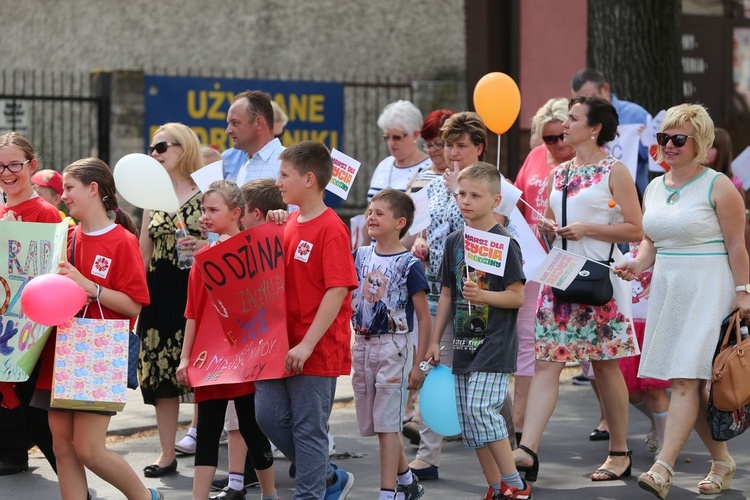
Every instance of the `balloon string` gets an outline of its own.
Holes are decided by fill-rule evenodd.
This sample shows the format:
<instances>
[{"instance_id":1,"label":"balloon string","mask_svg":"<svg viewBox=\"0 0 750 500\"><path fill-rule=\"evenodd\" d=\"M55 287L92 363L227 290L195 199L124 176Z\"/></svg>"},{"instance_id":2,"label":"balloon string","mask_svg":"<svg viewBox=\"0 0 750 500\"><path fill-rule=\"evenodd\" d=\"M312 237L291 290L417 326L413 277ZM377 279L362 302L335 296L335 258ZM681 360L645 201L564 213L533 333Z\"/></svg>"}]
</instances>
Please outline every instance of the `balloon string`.
<instances>
[{"instance_id":1,"label":"balloon string","mask_svg":"<svg viewBox=\"0 0 750 500\"><path fill-rule=\"evenodd\" d=\"M499 172L500 170L500 160L501 140L501 136L502 135L498 134L497 154L497 166Z\"/></svg>"}]
</instances>

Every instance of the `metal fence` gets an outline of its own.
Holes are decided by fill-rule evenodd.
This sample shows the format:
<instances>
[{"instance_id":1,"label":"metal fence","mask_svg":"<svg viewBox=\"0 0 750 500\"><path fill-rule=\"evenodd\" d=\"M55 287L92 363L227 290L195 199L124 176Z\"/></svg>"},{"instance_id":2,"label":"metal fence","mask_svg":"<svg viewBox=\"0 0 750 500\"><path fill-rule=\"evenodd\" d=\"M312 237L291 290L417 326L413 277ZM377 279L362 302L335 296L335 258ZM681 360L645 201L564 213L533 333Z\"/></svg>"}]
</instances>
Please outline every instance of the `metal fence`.
<instances>
[{"instance_id":1,"label":"metal fence","mask_svg":"<svg viewBox=\"0 0 750 500\"><path fill-rule=\"evenodd\" d=\"M107 118L109 109L107 89L94 88L94 79L92 73L55 72L31 70L3 70L0 77L0 132L17 131L29 139L34 146L41 160L41 167L61 170L67 165L82 157L97 156L108 162L109 155Z\"/></svg>"}]
</instances>

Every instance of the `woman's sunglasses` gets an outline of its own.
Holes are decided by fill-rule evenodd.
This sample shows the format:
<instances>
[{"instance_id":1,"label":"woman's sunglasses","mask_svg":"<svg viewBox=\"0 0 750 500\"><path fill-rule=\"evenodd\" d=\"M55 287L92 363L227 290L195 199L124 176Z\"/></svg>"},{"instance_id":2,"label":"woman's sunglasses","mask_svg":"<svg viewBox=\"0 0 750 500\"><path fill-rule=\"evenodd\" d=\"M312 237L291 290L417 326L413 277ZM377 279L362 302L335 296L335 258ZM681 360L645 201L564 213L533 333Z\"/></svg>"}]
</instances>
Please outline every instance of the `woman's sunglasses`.
<instances>
[{"instance_id":1,"label":"woman's sunglasses","mask_svg":"<svg viewBox=\"0 0 750 500\"><path fill-rule=\"evenodd\" d=\"M174 146L180 146L180 143L170 143L166 141L160 141L156 143L149 146L148 150L148 154L151 155L155 151L160 154L165 153L169 147Z\"/></svg>"},{"instance_id":2,"label":"woman's sunglasses","mask_svg":"<svg viewBox=\"0 0 750 500\"><path fill-rule=\"evenodd\" d=\"M548 145L552 145L559 141L563 142L564 138L564 134L559 134L561 135L548 135L542 136L542 140Z\"/></svg>"},{"instance_id":3,"label":"woman's sunglasses","mask_svg":"<svg viewBox=\"0 0 750 500\"><path fill-rule=\"evenodd\" d=\"M692 138L693 136L682 134L676 134L671 136L665 133L656 133L656 140L659 146L666 146L671 139L673 146L679 148L683 147L686 143L688 138Z\"/></svg>"}]
</instances>

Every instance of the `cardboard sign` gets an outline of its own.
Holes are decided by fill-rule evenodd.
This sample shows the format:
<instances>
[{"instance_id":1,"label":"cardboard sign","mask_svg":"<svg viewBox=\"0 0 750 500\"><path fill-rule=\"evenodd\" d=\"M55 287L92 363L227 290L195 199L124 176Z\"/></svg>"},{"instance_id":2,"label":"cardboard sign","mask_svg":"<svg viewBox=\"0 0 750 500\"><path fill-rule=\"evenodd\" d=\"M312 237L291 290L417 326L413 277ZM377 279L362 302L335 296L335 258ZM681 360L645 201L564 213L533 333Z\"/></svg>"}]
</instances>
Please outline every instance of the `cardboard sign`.
<instances>
[{"instance_id":1,"label":"cardboard sign","mask_svg":"<svg viewBox=\"0 0 750 500\"><path fill-rule=\"evenodd\" d=\"M613 140L603 146L607 153L623 163L628 169L634 181L636 176L640 138L638 130L646 124L629 124L618 126L618 131L619 135Z\"/></svg>"},{"instance_id":2,"label":"cardboard sign","mask_svg":"<svg viewBox=\"0 0 750 500\"><path fill-rule=\"evenodd\" d=\"M333 164L333 175L325 189L346 200L358 171L361 164L360 162L337 150L333 149L331 153Z\"/></svg>"},{"instance_id":3,"label":"cardboard sign","mask_svg":"<svg viewBox=\"0 0 750 500\"><path fill-rule=\"evenodd\" d=\"M748 146L735 158L731 165L732 171L733 174L741 179L742 183L743 189L750 189L750 146Z\"/></svg>"},{"instance_id":4,"label":"cardboard sign","mask_svg":"<svg viewBox=\"0 0 750 500\"><path fill-rule=\"evenodd\" d=\"M522 195L522 191L509 182L503 177L501 184L501 203L494 210L494 212L509 217L512 213Z\"/></svg>"},{"instance_id":5,"label":"cardboard sign","mask_svg":"<svg viewBox=\"0 0 750 500\"><path fill-rule=\"evenodd\" d=\"M641 133L641 144L647 148L649 152L649 171L662 173L666 171L663 165L656 162L656 154L657 146L656 135L659 131L666 112L665 110L661 110L656 116L652 117L649 115L645 130Z\"/></svg>"},{"instance_id":6,"label":"cardboard sign","mask_svg":"<svg viewBox=\"0 0 750 500\"><path fill-rule=\"evenodd\" d=\"M560 289L565 290L575 278L586 262L586 258L582 256L554 247L539 267L536 274L530 279L534 281Z\"/></svg>"},{"instance_id":7,"label":"cardboard sign","mask_svg":"<svg viewBox=\"0 0 750 500\"><path fill-rule=\"evenodd\" d=\"M68 218L58 224L8 221L0 221L0 381L26 381L30 375L29 367L33 370L41 350L33 350L34 346L42 337L48 327L36 324L27 319L21 308L20 296L26 284L34 277L56 271L60 260L64 258L67 247ZM23 368L18 363L28 350L33 354L24 358Z\"/></svg>"},{"instance_id":8,"label":"cardboard sign","mask_svg":"<svg viewBox=\"0 0 750 500\"><path fill-rule=\"evenodd\" d=\"M464 258L467 265L475 269L481 270L494 275L503 276L507 259L507 254L510 241L509 237L474 229L465 225L464 230Z\"/></svg>"},{"instance_id":9,"label":"cardboard sign","mask_svg":"<svg viewBox=\"0 0 750 500\"><path fill-rule=\"evenodd\" d=\"M190 174L190 175L202 193L205 193L212 182L223 179L223 160L219 160L201 168Z\"/></svg>"},{"instance_id":10,"label":"cardboard sign","mask_svg":"<svg viewBox=\"0 0 750 500\"><path fill-rule=\"evenodd\" d=\"M511 235L519 244L521 248L524 274L526 277L535 275L539 267L546 257L547 253L530 227L518 208L516 206L510 217L510 221L507 229Z\"/></svg>"},{"instance_id":11,"label":"cardboard sign","mask_svg":"<svg viewBox=\"0 0 750 500\"><path fill-rule=\"evenodd\" d=\"M413 222L409 230L409 234L414 235L427 228L431 222L431 218L429 208L429 199L427 193L427 189L424 188L410 195L415 205L415 213Z\"/></svg>"},{"instance_id":12,"label":"cardboard sign","mask_svg":"<svg viewBox=\"0 0 750 500\"><path fill-rule=\"evenodd\" d=\"M246 382L255 380L281 378L289 375L285 370L285 359L289 350L286 324L283 237L284 226L271 223L267 223L247 230L195 256L195 263L202 277L210 298L197 332L188 370L188 380L192 387Z\"/></svg>"}]
</instances>

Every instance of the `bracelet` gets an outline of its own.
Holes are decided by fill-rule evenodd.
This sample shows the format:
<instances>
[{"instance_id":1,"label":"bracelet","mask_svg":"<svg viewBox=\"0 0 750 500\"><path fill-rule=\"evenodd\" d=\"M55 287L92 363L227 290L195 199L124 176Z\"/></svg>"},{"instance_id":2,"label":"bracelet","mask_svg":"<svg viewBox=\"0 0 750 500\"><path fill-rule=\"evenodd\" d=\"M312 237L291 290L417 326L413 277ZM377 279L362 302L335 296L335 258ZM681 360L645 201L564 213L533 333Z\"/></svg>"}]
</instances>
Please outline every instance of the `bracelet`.
<instances>
[{"instance_id":1,"label":"bracelet","mask_svg":"<svg viewBox=\"0 0 750 500\"><path fill-rule=\"evenodd\" d=\"M98 284L95 286L97 287L96 300L99 300L100 294L101 296L102 287Z\"/></svg>"}]
</instances>

